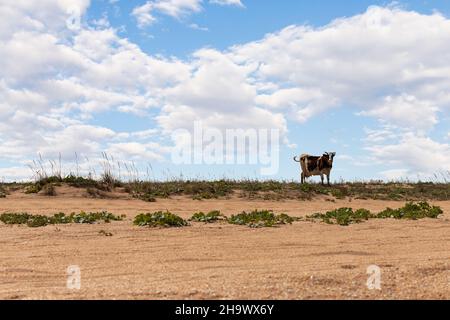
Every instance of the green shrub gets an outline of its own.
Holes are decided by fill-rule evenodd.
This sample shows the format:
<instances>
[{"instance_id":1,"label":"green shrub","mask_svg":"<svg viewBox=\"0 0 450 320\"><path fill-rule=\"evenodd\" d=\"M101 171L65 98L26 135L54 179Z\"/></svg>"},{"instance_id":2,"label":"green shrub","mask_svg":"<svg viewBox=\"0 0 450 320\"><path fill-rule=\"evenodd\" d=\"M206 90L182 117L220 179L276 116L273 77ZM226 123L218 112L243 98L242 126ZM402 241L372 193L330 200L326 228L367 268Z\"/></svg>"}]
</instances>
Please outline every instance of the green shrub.
<instances>
[{"instance_id":1,"label":"green shrub","mask_svg":"<svg viewBox=\"0 0 450 320\"><path fill-rule=\"evenodd\" d=\"M307 216L308 219L319 219L326 223L347 226L354 223L359 223L374 218L387 219L385 218L406 219L412 219L414 220L426 218L436 218L443 213L442 208L435 206L431 206L426 202L413 203L409 202L403 207L396 210L389 208L377 214L372 214L368 209L359 209L355 211L350 208L341 208L326 212L325 214L320 213L316 213L310 216Z\"/></svg>"},{"instance_id":2,"label":"green shrub","mask_svg":"<svg viewBox=\"0 0 450 320\"><path fill-rule=\"evenodd\" d=\"M336 188L331 190L331 195L337 199L345 199L346 196L348 196L346 189L338 189Z\"/></svg>"},{"instance_id":3,"label":"green shrub","mask_svg":"<svg viewBox=\"0 0 450 320\"><path fill-rule=\"evenodd\" d=\"M41 189L42 187L38 184L32 184L34 185L30 185L25 188L25 194L33 194L38 193Z\"/></svg>"},{"instance_id":4,"label":"green shrub","mask_svg":"<svg viewBox=\"0 0 450 320\"><path fill-rule=\"evenodd\" d=\"M223 216L220 211L212 211L207 214L206 214L202 212L195 213L190 220L192 221L199 222L212 223L217 221L226 219L227 218Z\"/></svg>"},{"instance_id":5,"label":"green shrub","mask_svg":"<svg viewBox=\"0 0 450 320\"><path fill-rule=\"evenodd\" d=\"M148 202L156 202L156 198L149 194L142 194L144 195L140 195L138 198L143 201Z\"/></svg>"},{"instance_id":6,"label":"green shrub","mask_svg":"<svg viewBox=\"0 0 450 320\"><path fill-rule=\"evenodd\" d=\"M414 220L426 218L436 218L443 213L442 209L436 206L432 206L426 202L421 202L417 203L409 202L403 207L398 209L394 209L388 208L382 212L378 213L377 217L382 219L386 218L405 219L410 219Z\"/></svg>"},{"instance_id":7,"label":"green shrub","mask_svg":"<svg viewBox=\"0 0 450 320\"><path fill-rule=\"evenodd\" d=\"M162 211L153 213L139 214L134 220L134 224L139 226L160 227L181 227L189 225L185 220L178 216L169 212L169 211L164 212Z\"/></svg>"},{"instance_id":8,"label":"green shrub","mask_svg":"<svg viewBox=\"0 0 450 320\"><path fill-rule=\"evenodd\" d=\"M56 192L55 187L53 184L46 184L42 189L42 194L48 196L56 196Z\"/></svg>"},{"instance_id":9,"label":"green shrub","mask_svg":"<svg viewBox=\"0 0 450 320\"><path fill-rule=\"evenodd\" d=\"M116 216L105 211L101 212L89 213L82 211L78 214L72 213L68 216L63 213L54 214L53 216L33 215L26 213L5 213L0 215L0 221L6 224L12 224L26 225L30 227L40 227L48 225L63 224L73 223L82 224L91 224L100 221L107 223L111 221L119 221L123 220L124 216Z\"/></svg>"},{"instance_id":10,"label":"green shrub","mask_svg":"<svg viewBox=\"0 0 450 320\"><path fill-rule=\"evenodd\" d=\"M351 208L341 208L329 211L324 214L320 213L316 213L306 218L313 219L320 219L324 222L330 224L338 224L343 226L347 226L353 223L359 223L363 221L363 220L367 220L374 217L372 213L368 210L364 209L360 209L355 211Z\"/></svg>"},{"instance_id":11,"label":"green shrub","mask_svg":"<svg viewBox=\"0 0 450 320\"><path fill-rule=\"evenodd\" d=\"M256 210L249 213L245 212L236 215L232 215L228 220L229 223L239 225L246 225L253 228L268 227L272 227L276 225L285 224L291 224L295 219L285 214L275 215L272 211L268 210L264 210L260 211Z\"/></svg>"},{"instance_id":12,"label":"green shrub","mask_svg":"<svg viewBox=\"0 0 450 320\"><path fill-rule=\"evenodd\" d=\"M61 182L67 183L72 186L80 188L83 187L96 187L100 184L98 182L90 178L85 178L80 176L76 176L72 174L71 174L63 178Z\"/></svg>"},{"instance_id":13,"label":"green shrub","mask_svg":"<svg viewBox=\"0 0 450 320\"><path fill-rule=\"evenodd\" d=\"M42 215L34 215L29 218L26 224L27 224L28 227L43 227L49 225L47 224L52 224L50 218L47 217Z\"/></svg>"},{"instance_id":14,"label":"green shrub","mask_svg":"<svg viewBox=\"0 0 450 320\"><path fill-rule=\"evenodd\" d=\"M4 213L0 215L0 221L1 221L6 224L26 224L27 222L31 217L31 215L27 213Z\"/></svg>"},{"instance_id":15,"label":"green shrub","mask_svg":"<svg viewBox=\"0 0 450 320\"><path fill-rule=\"evenodd\" d=\"M122 221L125 217L124 215L118 216L115 215L106 211L90 213L87 213L83 211L79 212L81 213L76 214L72 213L69 218L70 221L74 223L86 223L90 224L94 223L98 221L102 221L106 223L110 223L112 221Z\"/></svg>"}]
</instances>

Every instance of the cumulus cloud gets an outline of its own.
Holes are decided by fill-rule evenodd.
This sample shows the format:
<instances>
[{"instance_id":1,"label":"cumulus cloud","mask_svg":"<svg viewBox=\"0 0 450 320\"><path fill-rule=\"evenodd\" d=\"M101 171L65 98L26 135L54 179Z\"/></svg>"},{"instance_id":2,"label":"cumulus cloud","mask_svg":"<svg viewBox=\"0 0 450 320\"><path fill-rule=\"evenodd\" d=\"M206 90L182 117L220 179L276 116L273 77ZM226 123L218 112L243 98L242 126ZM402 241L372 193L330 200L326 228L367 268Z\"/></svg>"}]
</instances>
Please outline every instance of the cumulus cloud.
<instances>
[{"instance_id":1,"label":"cumulus cloud","mask_svg":"<svg viewBox=\"0 0 450 320\"><path fill-rule=\"evenodd\" d=\"M144 27L153 24L157 19L153 14L158 13L170 16L178 19L184 16L192 13L202 11L202 5L201 7L202 0L159 0L155 1L147 1L144 5L133 8L132 15L136 17L139 27Z\"/></svg>"},{"instance_id":2,"label":"cumulus cloud","mask_svg":"<svg viewBox=\"0 0 450 320\"><path fill-rule=\"evenodd\" d=\"M76 6L82 14L86 9L90 1L60 1L43 1L38 7L28 1L12 1L1 5L1 22L8 21L8 33L0 33L1 74L0 87L0 130L2 158L23 160L35 157L37 153L50 157L60 154L71 158L75 152L89 155L106 150L119 136L123 140L134 140L144 136L148 139L154 138L147 133L139 132L124 135L110 129L88 124L88 120L100 112L130 112L146 116L148 110L155 107L159 91L172 83L181 81L189 76L190 67L185 63L173 59L157 58L149 56L141 51L139 47L119 37L114 29L103 23L101 28L85 26L75 32L67 29L66 23L71 7Z\"/></svg>"},{"instance_id":3,"label":"cumulus cloud","mask_svg":"<svg viewBox=\"0 0 450 320\"><path fill-rule=\"evenodd\" d=\"M387 161L399 171L403 167L423 172L437 169L435 165L426 164L422 149L437 156L440 170L448 168L444 163L449 163L449 144L435 142L426 135L437 124L442 114L448 114L450 103L450 20L439 14L426 15L397 8L372 7L362 14L337 20L323 27L291 26L256 41L232 47L226 50L200 49L186 60L149 55L127 39L121 37L105 20L100 26L84 24L76 32L66 29L67 9L76 5L83 14L89 5L89 0L46 0L35 4L29 1L7 1L0 9L0 68L1 72L0 89L0 153L7 158L16 159L38 153L112 151L134 159L151 157L158 160L166 151L164 144L155 144L153 131L123 133L88 123L96 114L104 112L125 112L145 116L157 124L155 130L165 138L175 129L192 127L194 120L203 120L205 127L226 128L277 128L287 137L289 121L301 123L330 110L349 107L361 116L379 119L383 129L368 129L366 143L371 144L367 151L379 162ZM132 12L143 26L153 23L157 13L179 18L202 10L202 0L158 0L148 2ZM241 1L219 1L223 4L239 5Z\"/></svg>"},{"instance_id":4,"label":"cumulus cloud","mask_svg":"<svg viewBox=\"0 0 450 320\"><path fill-rule=\"evenodd\" d=\"M298 121L305 121L317 114L338 106L350 106L366 112L362 114L382 119L387 122L403 125L413 124L419 118L424 119L421 129L432 127L437 121L436 113L449 107L448 93L443 86L450 84L449 57L446 53L449 49L450 37L450 21L440 14L426 15L394 8L370 7L365 13L353 17L339 19L324 27L314 28L307 26L290 26L277 33L268 35L262 40L234 47L232 53L237 63L243 64L258 63L260 68L253 74L257 81L266 81L282 83L283 87L265 93L259 97L259 102L271 106L284 105Z\"/></svg>"},{"instance_id":5,"label":"cumulus cloud","mask_svg":"<svg viewBox=\"0 0 450 320\"><path fill-rule=\"evenodd\" d=\"M381 164L397 167L396 169L388 170L381 173L401 173L401 177L424 175L442 172L450 171L450 145L437 142L428 137L420 136L410 132L406 132L400 136L397 143L377 144L365 147L371 154L374 160Z\"/></svg>"},{"instance_id":6,"label":"cumulus cloud","mask_svg":"<svg viewBox=\"0 0 450 320\"><path fill-rule=\"evenodd\" d=\"M144 4L136 7L133 9L132 14L136 19L139 27L142 28L153 24L159 19L155 16L159 14L169 16L173 18L179 19L194 13L197 13L203 10L203 0L151 0L153 1L148 1ZM209 3L225 6L232 6L245 7L240 0L210 0ZM192 28L195 24L191 24Z\"/></svg>"},{"instance_id":7,"label":"cumulus cloud","mask_svg":"<svg viewBox=\"0 0 450 320\"><path fill-rule=\"evenodd\" d=\"M401 95L395 97L387 96L381 104L374 107L367 111L362 111L362 115L372 116L384 122L386 121L405 127L416 129L422 129L426 130L431 128L438 123L437 113L438 109L431 101L420 101L415 96L409 95Z\"/></svg>"}]
</instances>

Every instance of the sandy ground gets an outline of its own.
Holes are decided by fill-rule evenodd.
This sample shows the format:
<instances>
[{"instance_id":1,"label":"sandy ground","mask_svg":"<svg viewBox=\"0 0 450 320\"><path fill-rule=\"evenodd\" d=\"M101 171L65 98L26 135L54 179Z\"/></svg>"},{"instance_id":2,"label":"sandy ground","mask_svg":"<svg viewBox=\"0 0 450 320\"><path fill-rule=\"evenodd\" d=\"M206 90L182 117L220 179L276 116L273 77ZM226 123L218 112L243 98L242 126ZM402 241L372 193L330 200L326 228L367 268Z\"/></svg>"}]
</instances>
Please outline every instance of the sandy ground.
<instances>
[{"instance_id":1,"label":"sandy ground","mask_svg":"<svg viewBox=\"0 0 450 320\"><path fill-rule=\"evenodd\" d=\"M209 225L198 223L182 229L151 229L132 226L132 218L138 213L167 209L188 219L195 211L220 210L228 216L244 210L267 209L299 216L344 206L380 211L388 206L395 208L405 203L367 200L339 200L334 203L320 199L312 201L245 201L240 199L199 201L181 198L150 203L124 198L112 200L83 198L80 193L61 192L59 197L48 197L17 193L0 200L0 212L10 211L46 214L60 212L107 210L116 214L127 214L127 220L108 224L86 225L63 225L40 228L0 225L0 299L338 299L450 299L450 202L433 202L444 209L445 214L436 220L407 221L375 220L347 227L300 221L292 225L276 228L254 229L221 223ZM66 285L68 265L78 265L81 270L81 290L69 290ZM371 264L381 267L381 290L369 290L365 284L368 278L367 269ZM112 233L111 238L100 234L101 229Z\"/></svg>"}]
</instances>

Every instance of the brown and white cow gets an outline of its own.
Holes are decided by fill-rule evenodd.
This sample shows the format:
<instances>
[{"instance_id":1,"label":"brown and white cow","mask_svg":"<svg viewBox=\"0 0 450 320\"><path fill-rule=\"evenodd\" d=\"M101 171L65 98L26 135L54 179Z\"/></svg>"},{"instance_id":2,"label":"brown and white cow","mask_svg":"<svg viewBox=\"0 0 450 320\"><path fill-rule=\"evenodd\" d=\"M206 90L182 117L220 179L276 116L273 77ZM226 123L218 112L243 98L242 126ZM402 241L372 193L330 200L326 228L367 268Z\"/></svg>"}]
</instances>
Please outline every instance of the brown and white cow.
<instances>
[{"instance_id":1,"label":"brown and white cow","mask_svg":"<svg viewBox=\"0 0 450 320\"><path fill-rule=\"evenodd\" d=\"M322 185L324 182L324 174L327 178L328 185L330 185L330 175L333 165L333 161L336 154L335 152L326 152L321 156L313 156L306 154L301 155L300 158L294 157L294 161L299 162L301 166L302 173L301 174L301 184L305 183L306 178L313 176L321 176Z\"/></svg>"}]
</instances>

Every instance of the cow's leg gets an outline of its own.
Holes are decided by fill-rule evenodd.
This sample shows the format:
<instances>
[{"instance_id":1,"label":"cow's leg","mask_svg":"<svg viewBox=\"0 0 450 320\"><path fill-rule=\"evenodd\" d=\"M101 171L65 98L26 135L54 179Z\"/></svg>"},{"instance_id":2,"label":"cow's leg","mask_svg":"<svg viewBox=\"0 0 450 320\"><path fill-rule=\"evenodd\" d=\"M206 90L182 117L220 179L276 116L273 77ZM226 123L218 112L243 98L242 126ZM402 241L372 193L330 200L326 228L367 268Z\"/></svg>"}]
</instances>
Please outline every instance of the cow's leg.
<instances>
[{"instance_id":1,"label":"cow's leg","mask_svg":"<svg viewBox=\"0 0 450 320\"><path fill-rule=\"evenodd\" d=\"M301 184L304 184L305 182L305 176L303 172L301 174Z\"/></svg>"},{"instance_id":2,"label":"cow's leg","mask_svg":"<svg viewBox=\"0 0 450 320\"><path fill-rule=\"evenodd\" d=\"M324 175L322 174L320 176L321 178L321 182L323 186L324 184Z\"/></svg>"},{"instance_id":3,"label":"cow's leg","mask_svg":"<svg viewBox=\"0 0 450 320\"><path fill-rule=\"evenodd\" d=\"M327 181L329 187L330 185L330 174L327 174Z\"/></svg>"}]
</instances>

